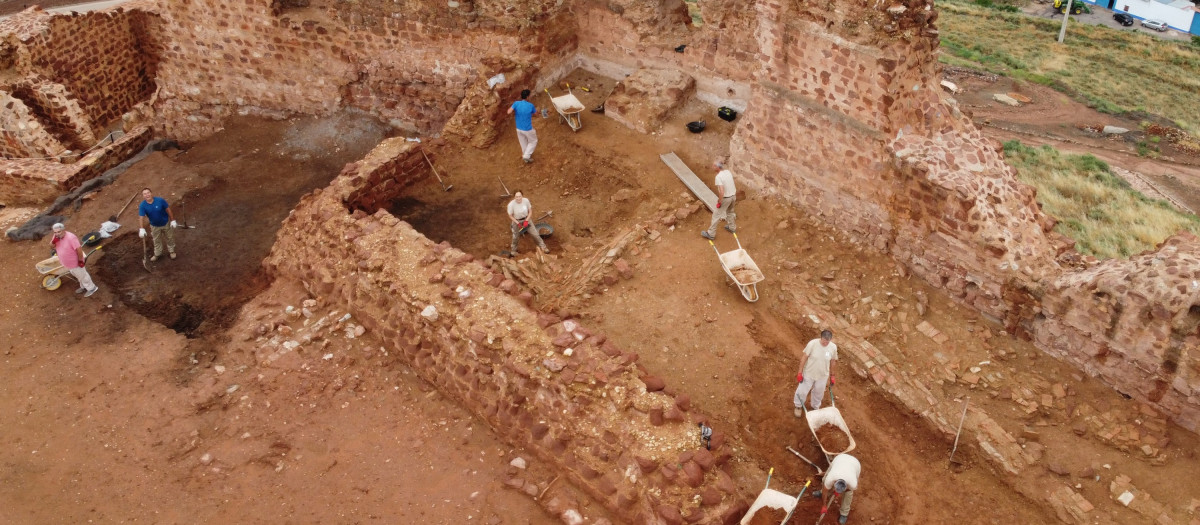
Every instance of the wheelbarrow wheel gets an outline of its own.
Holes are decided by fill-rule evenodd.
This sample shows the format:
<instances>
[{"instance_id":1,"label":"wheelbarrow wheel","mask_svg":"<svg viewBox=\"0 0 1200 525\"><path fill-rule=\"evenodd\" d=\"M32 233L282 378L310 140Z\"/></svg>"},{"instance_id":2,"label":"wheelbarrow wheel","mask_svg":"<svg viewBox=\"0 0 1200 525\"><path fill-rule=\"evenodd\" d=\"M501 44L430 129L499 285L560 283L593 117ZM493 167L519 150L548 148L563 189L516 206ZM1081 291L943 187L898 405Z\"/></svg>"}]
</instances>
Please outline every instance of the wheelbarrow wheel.
<instances>
[{"instance_id":1,"label":"wheelbarrow wheel","mask_svg":"<svg viewBox=\"0 0 1200 525\"><path fill-rule=\"evenodd\" d=\"M756 302L758 299L758 295L756 287L756 284L752 284L748 285L738 285L741 292L744 297L750 302Z\"/></svg>"},{"instance_id":2,"label":"wheelbarrow wheel","mask_svg":"<svg viewBox=\"0 0 1200 525\"><path fill-rule=\"evenodd\" d=\"M58 276L54 275L46 275L42 280L41 286L47 290L52 291L57 289L61 286L62 282L62 278Z\"/></svg>"}]
</instances>

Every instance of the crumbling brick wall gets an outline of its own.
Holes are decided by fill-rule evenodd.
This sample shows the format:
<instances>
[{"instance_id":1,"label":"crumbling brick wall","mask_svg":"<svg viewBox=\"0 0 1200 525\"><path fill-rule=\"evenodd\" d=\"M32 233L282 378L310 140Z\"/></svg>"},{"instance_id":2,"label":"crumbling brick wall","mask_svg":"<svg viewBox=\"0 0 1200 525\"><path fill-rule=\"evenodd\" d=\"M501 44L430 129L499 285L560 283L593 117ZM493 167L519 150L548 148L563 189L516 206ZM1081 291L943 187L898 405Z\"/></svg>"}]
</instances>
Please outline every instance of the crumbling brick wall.
<instances>
[{"instance_id":1,"label":"crumbling brick wall","mask_svg":"<svg viewBox=\"0 0 1200 525\"><path fill-rule=\"evenodd\" d=\"M5 71L0 87L4 92L6 114L3 118L6 130L25 130L17 133L6 132L0 151L9 158L58 156L65 150L79 151L91 147L104 138L109 127L136 104L148 98L155 88L154 76L155 50L141 39L139 30L153 16L141 11L90 12L85 14L55 15L33 8L0 21L0 63Z\"/></svg>"},{"instance_id":2,"label":"crumbling brick wall","mask_svg":"<svg viewBox=\"0 0 1200 525\"><path fill-rule=\"evenodd\" d=\"M222 119L242 107L267 112L325 114L345 106L359 107L401 127L428 133L438 132L456 111L471 84L484 81L480 65L486 57L506 57L526 63L558 58L574 49L573 21L556 2L529 1L506 5L491 2L460 2L458 8L447 9L445 2L330 2L298 8L267 0L231 2L164 1L164 38L171 42L159 67L163 99L160 111L169 133L190 141L217 130Z\"/></svg>"},{"instance_id":3,"label":"crumbling brick wall","mask_svg":"<svg viewBox=\"0 0 1200 525\"><path fill-rule=\"evenodd\" d=\"M1042 311L1030 325L1040 346L1055 355L1076 365L1127 394L1156 405L1181 425L1194 431L1200 431L1200 262L1200 239L1186 231L1170 238L1156 249L1124 260L1108 260L1081 271L1063 274L1048 284L1042 302Z\"/></svg>"},{"instance_id":4,"label":"crumbling brick wall","mask_svg":"<svg viewBox=\"0 0 1200 525\"><path fill-rule=\"evenodd\" d=\"M0 202L9 205L39 205L47 203L65 193L77 188L85 182L98 176L128 159L145 147L152 137L153 129L143 126L132 129L114 142L98 146L70 162L62 162L57 159L23 158L0 160Z\"/></svg>"},{"instance_id":5,"label":"crumbling brick wall","mask_svg":"<svg viewBox=\"0 0 1200 525\"><path fill-rule=\"evenodd\" d=\"M490 425L496 434L556 465L566 478L630 523L731 523L747 508L725 468L731 452L718 431L712 451L702 448L690 399L664 394L664 382L647 376L632 352L624 351L576 322L529 309L530 295L462 252L445 244L437 245L385 211L365 212L364 203L387 201L393 184L405 185L430 175L415 145L393 140L386 142L361 161L348 166L329 187L306 196L284 224L266 265L274 276L298 280L313 293L348 310L366 328L382 335L389 353ZM384 194L373 198L367 193L378 190Z\"/></svg>"}]
</instances>

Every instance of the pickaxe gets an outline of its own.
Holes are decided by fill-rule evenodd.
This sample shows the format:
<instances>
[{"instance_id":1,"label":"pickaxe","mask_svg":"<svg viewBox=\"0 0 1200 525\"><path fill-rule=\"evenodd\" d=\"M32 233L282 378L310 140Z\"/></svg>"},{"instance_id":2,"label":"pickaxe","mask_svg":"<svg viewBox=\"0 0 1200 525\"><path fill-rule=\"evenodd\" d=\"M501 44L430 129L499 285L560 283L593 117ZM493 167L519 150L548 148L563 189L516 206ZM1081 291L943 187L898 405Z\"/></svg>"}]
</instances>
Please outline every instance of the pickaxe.
<instances>
[{"instance_id":1,"label":"pickaxe","mask_svg":"<svg viewBox=\"0 0 1200 525\"><path fill-rule=\"evenodd\" d=\"M789 446L787 446L786 449L801 459L805 462L814 467L817 471L818 477L824 473L823 469L818 466L814 463Z\"/></svg>"},{"instance_id":2,"label":"pickaxe","mask_svg":"<svg viewBox=\"0 0 1200 525\"><path fill-rule=\"evenodd\" d=\"M500 196L500 198L508 198L512 196L513 195L506 186L500 178L501 177L497 176L497 180L501 183L503 188L506 193L505 194Z\"/></svg>"},{"instance_id":3,"label":"pickaxe","mask_svg":"<svg viewBox=\"0 0 1200 525\"><path fill-rule=\"evenodd\" d=\"M535 223L547 217L548 217L552 216L553 212L552 210L546 212L539 217L534 221Z\"/></svg>"}]
</instances>

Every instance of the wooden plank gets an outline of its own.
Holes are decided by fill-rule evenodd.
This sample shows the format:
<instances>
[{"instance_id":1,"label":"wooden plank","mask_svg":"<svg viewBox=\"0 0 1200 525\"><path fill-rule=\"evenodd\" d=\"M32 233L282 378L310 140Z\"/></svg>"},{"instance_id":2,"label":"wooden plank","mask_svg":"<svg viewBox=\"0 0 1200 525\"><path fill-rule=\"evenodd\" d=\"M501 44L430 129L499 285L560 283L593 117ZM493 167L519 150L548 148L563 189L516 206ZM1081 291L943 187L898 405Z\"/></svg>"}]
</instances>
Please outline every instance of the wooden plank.
<instances>
[{"instance_id":1,"label":"wooden plank","mask_svg":"<svg viewBox=\"0 0 1200 525\"><path fill-rule=\"evenodd\" d=\"M660 155L660 159L670 168L685 185L711 212L715 211L715 205L717 198L714 191L699 179L673 151L666 154Z\"/></svg>"}]
</instances>

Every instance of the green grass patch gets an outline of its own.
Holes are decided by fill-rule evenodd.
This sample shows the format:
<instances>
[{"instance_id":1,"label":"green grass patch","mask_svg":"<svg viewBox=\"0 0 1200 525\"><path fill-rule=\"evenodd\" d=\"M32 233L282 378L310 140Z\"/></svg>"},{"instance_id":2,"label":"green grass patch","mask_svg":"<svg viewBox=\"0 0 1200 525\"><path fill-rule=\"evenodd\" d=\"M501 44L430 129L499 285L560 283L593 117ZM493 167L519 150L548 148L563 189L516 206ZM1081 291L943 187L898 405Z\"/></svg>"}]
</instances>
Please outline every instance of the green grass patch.
<instances>
[{"instance_id":1,"label":"green grass patch","mask_svg":"<svg viewBox=\"0 0 1200 525\"><path fill-rule=\"evenodd\" d=\"M976 68L1048 86L1068 94L1102 112L1116 114L1140 110L1171 119L1193 136L1200 135L1200 49L1190 43L1165 40L1139 32L1070 22L1064 44L1056 43L1062 18L1051 19L1014 14L996 9L998 2L989 7L979 5L985 0L943 0L938 4L942 54L941 62L952 65L974 64Z\"/></svg>"},{"instance_id":2,"label":"green grass patch","mask_svg":"<svg viewBox=\"0 0 1200 525\"><path fill-rule=\"evenodd\" d=\"M1091 155L1064 155L1049 146L1037 148L1027 146L1018 141L1004 142L1004 152L1008 161L1016 170L1021 181L1037 188L1037 199L1044 212L1057 219L1056 231L1075 240L1078 251L1101 258L1124 258L1153 248L1167 238L1181 230L1188 230L1200 235L1200 218L1177 210L1168 202L1150 198L1135 190L1124 180L1115 174L1105 162Z\"/></svg>"}]
</instances>

